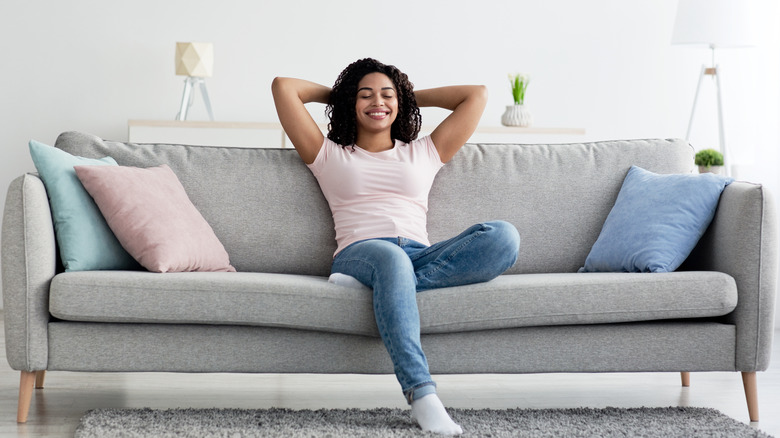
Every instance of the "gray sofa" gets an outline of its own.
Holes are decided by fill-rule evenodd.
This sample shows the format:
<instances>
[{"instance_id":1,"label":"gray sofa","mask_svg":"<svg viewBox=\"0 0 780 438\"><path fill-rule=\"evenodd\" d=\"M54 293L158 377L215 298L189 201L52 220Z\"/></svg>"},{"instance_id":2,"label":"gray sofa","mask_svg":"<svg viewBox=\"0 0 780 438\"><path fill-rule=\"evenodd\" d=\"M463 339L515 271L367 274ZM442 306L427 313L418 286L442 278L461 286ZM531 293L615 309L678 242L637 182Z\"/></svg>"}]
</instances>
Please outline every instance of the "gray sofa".
<instances>
[{"instance_id":1,"label":"gray sofa","mask_svg":"<svg viewBox=\"0 0 780 438\"><path fill-rule=\"evenodd\" d=\"M673 273L577 273L596 240L631 164L658 173L691 173L694 149L681 140L635 140L555 145L467 144L440 173L430 194L429 231L432 242L454 235L474 223L498 218L517 226L522 240L518 263L505 274L488 283L429 291L418 294L424 346L433 373L681 372L684 386L691 371L742 371L750 419L758 421L756 372L768 368L772 340L777 267L777 229L772 199L761 185L735 181L724 189L713 223L683 266ZM57 138L56 147L85 158L111 156L121 165L145 167L166 163L171 167L228 252L236 273L154 273L143 271L61 272L45 185L35 174L25 174L11 182L5 207L2 232L2 270L7 358L12 368L22 371L18 421L25 422L36 377L41 384L44 371L300 373L392 373L392 366L375 328L370 293L326 282L335 245L332 218L316 182L294 150L124 144L70 131Z\"/></svg>"}]
</instances>

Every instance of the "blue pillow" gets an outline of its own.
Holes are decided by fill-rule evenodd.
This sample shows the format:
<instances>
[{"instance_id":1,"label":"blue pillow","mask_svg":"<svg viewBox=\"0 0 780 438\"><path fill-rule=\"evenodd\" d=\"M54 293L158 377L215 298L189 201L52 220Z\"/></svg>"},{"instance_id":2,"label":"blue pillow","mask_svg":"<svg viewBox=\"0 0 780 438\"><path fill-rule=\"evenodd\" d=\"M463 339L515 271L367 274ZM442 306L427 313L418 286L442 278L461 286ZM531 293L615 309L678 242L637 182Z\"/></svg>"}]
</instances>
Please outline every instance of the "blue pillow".
<instances>
[{"instance_id":1,"label":"blue pillow","mask_svg":"<svg viewBox=\"0 0 780 438\"><path fill-rule=\"evenodd\" d=\"M734 180L711 174L656 174L632 165L624 181L616 201L604 224L600 234L579 272L670 272L676 270L686 259L708 227L714 216L722 190Z\"/></svg>"},{"instance_id":2,"label":"blue pillow","mask_svg":"<svg viewBox=\"0 0 780 438\"><path fill-rule=\"evenodd\" d=\"M84 188L75 173L74 165L118 165L113 158L91 159L71 155L59 149L32 140L28 143L32 159L45 186L50 202L61 259L66 271L139 269L140 265L126 252L110 229L94 201Z\"/></svg>"}]
</instances>

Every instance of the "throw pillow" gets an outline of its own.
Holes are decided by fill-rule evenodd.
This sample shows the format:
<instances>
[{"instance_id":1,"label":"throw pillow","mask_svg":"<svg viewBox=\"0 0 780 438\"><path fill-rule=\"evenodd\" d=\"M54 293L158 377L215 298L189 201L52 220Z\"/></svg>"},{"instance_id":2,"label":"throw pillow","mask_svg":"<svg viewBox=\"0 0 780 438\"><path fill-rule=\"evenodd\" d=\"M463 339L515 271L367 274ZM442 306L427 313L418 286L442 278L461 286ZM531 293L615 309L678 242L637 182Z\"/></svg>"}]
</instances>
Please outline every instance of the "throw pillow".
<instances>
[{"instance_id":1,"label":"throw pillow","mask_svg":"<svg viewBox=\"0 0 780 438\"><path fill-rule=\"evenodd\" d=\"M123 248L109 227L92 198L85 190L77 177L73 167L79 165L116 166L116 161L109 157L94 159L74 156L54 147L33 140L28 143L32 159L46 189L49 198L61 260L66 271L103 270L136 270L141 268L138 264Z\"/></svg>"},{"instance_id":2,"label":"throw pillow","mask_svg":"<svg viewBox=\"0 0 780 438\"><path fill-rule=\"evenodd\" d=\"M708 227L714 216L722 190L734 180L711 174L657 174L632 165L624 181L616 201L604 224L600 234L579 272L670 272L676 270L686 259Z\"/></svg>"},{"instance_id":3,"label":"throw pillow","mask_svg":"<svg viewBox=\"0 0 780 438\"><path fill-rule=\"evenodd\" d=\"M116 166L76 166L75 171L85 188L92 196L109 225L126 250L144 267L155 272L214 271L236 272L229 262L229 256L210 226L190 200L174 172L166 164L157 167L143 168Z\"/></svg>"}]
</instances>

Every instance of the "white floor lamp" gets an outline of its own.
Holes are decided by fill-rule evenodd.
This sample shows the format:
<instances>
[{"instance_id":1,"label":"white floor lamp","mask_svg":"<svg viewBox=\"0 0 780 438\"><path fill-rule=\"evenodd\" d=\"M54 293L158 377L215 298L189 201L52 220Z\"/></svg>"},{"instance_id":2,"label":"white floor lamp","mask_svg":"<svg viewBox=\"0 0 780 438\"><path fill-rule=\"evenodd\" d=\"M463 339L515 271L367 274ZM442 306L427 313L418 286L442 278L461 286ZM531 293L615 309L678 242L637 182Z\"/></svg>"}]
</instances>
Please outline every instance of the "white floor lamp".
<instances>
[{"instance_id":1,"label":"white floor lamp","mask_svg":"<svg viewBox=\"0 0 780 438\"><path fill-rule=\"evenodd\" d=\"M690 140L691 131L702 81L705 76L710 76L715 82L717 94L719 139L720 152L724 155L724 167L727 175L731 174L730 156L724 134L723 109L720 78L721 74L719 66L715 62L715 49L722 48L747 47L754 45L754 37L750 20L750 1L742 0L679 0L672 40L672 44L684 44L705 45L709 47L712 53L712 61L710 66L702 65L685 140Z\"/></svg>"},{"instance_id":2,"label":"white floor lamp","mask_svg":"<svg viewBox=\"0 0 780 438\"><path fill-rule=\"evenodd\" d=\"M195 92L195 86L198 84L211 122L214 118L210 101L206 87L204 77L212 77L213 67L213 45L209 43L176 42L176 75L186 75L184 88L179 112L175 120L186 120L189 109L192 105Z\"/></svg>"}]
</instances>

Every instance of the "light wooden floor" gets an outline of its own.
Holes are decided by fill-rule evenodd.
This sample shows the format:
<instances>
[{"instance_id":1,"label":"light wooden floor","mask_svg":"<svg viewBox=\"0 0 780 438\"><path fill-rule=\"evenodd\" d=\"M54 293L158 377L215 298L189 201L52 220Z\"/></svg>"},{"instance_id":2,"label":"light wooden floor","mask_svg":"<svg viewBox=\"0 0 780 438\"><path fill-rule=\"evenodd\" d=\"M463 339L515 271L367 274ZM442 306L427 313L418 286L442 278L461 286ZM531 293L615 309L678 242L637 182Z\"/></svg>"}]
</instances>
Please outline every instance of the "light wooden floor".
<instances>
[{"instance_id":1,"label":"light wooden floor","mask_svg":"<svg viewBox=\"0 0 780 438\"><path fill-rule=\"evenodd\" d=\"M88 410L101 407L131 408L226 407L249 408L283 407L296 409L406 407L393 376L319 375L174 374L166 373L81 373L51 372L46 375L46 388L34 393L28 423L16 424L19 372L10 369L5 360L4 336L0 336L3 358L0 362L0 437L71 437L80 417ZM447 406L463 408L529 408L679 406L712 407L742 422L749 422L746 404L739 373L691 373L691 388L682 388L678 373L642 373L638 374L576 374L436 376L440 396ZM761 423L751 425L780 438L780 332L775 334L773 363L769 370L758 374Z\"/></svg>"}]
</instances>

